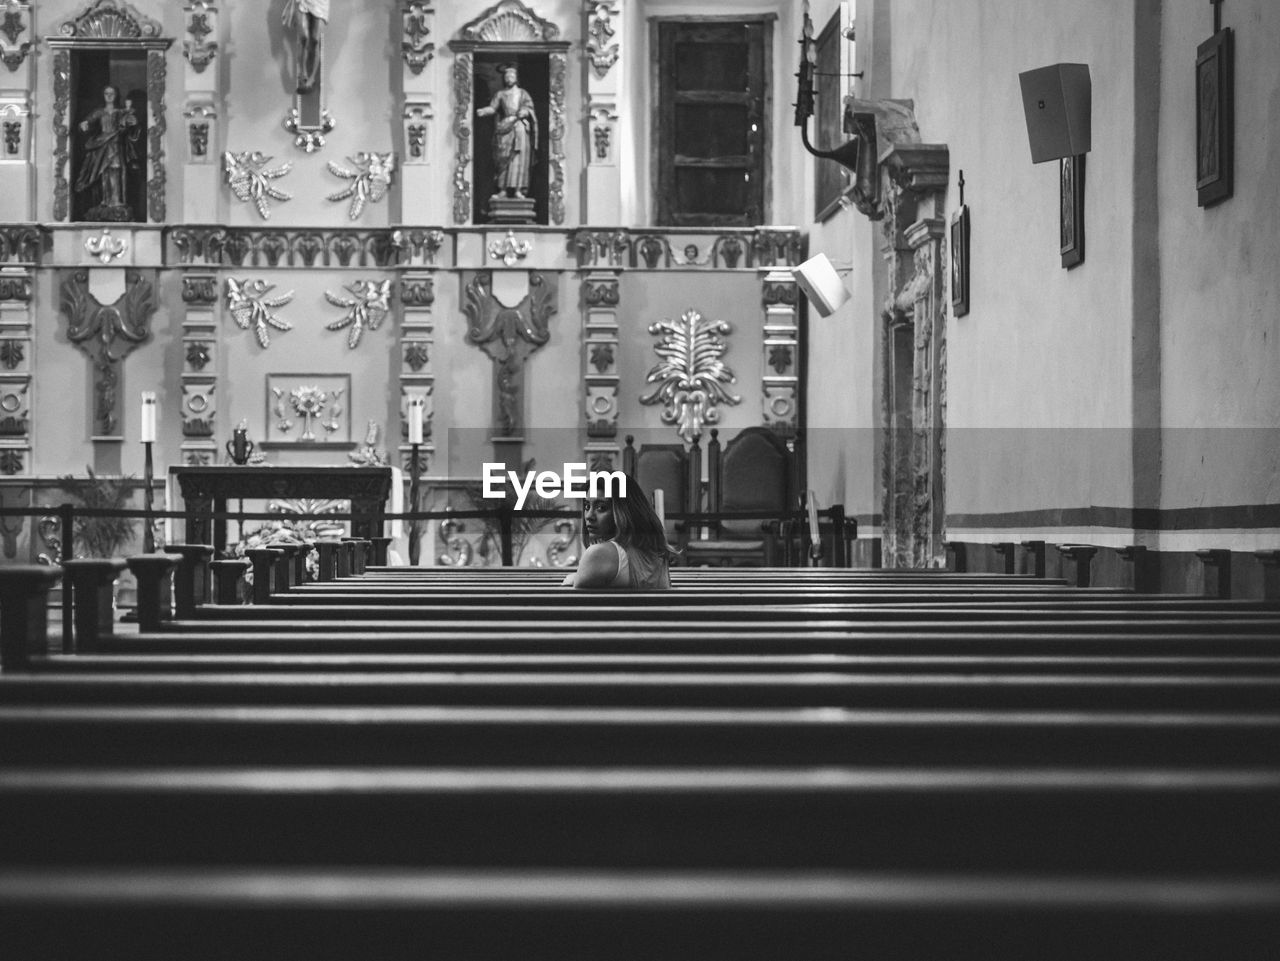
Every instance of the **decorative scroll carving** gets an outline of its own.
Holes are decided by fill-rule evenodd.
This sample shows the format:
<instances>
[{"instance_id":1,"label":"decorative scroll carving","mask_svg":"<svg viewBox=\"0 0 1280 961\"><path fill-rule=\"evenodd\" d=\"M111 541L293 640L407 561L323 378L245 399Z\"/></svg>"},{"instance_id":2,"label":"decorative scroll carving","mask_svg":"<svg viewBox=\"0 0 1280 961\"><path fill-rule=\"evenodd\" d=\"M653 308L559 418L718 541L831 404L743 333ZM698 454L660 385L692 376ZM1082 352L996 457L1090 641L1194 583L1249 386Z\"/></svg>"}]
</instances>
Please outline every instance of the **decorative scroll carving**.
<instances>
[{"instance_id":1,"label":"decorative scroll carving","mask_svg":"<svg viewBox=\"0 0 1280 961\"><path fill-rule=\"evenodd\" d=\"M16 448L5 448L0 451L0 474L11 476L24 472L24 451Z\"/></svg>"},{"instance_id":2,"label":"decorative scroll carving","mask_svg":"<svg viewBox=\"0 0 1280 961\"><path fill-rule=\"evenodd\" d=\"M571 237L571 245L577 252L579 267L586 266L603 262L610 266L623 266L623 256L631 248L631 238L625 231L600 231L578 230Z\"/></svg>"},{"instance_id":3,"label":"decorative scroll carving","mask_svg":"<svg viewBox=\"0 0 1280 961\"><path fill-rule=\"evenodd\" d=\"M704 319L696 310L688 310L677 321L665 320L649 325L650 334L663 335L654 348L661 361L647 373L646 383L657 384L654 390L639 399L643 405L663 404L665 408L661 416L663 424L678 425L677 432L687 443L700 437L704 426L718 423L720 416L719 404L737 405L742 397L728 393L725 385L736 383L736 377L720 358L728 347L723 338L733 331L728 322Z\"/></svg>"},{"instance_id":4,"label":"decorative scroll carving","mask_svg":"<svg viewBox=\"0 0 1280 961\"><path fill-rule=\"evenodd\" d=\"M217 116L215 106L210 102L190 103L182 113L187 124L190 155L191 161L199 163L209 162L209 150L213 128Z\"/></svg>"},{"instance_id":5,"label":"decorative scroll carving","mask_svg":"<svg viewBox=\"0 0 1280 961\"><path fill-rule=\"evenodd\" d=\"M294 291L273 297L265 296L276 287L262 279L240 280L228 277L226 283L228 307L237 325L244 330L253 329L256 338L261 347L265 349L270 345L269 328L284 331L292 330L292 325L278 317L273 311L292 302Z\"/></svg>"},{"instance_id":6,"label":"decorative scroll carving","mask_svg":"<svg viewBox=\"0 0 1280 961\"><path fill-rule=\"evenodd\" d=\"M150 177L147 184L148 210L153 222L165 221L165 196L164 137L166 130L165 109L163 99L165 88L167 68L164 52L159 50L149 50L148 55L147 85L150 117L150 125L148 129Z\"/></svg>"},{"instance_id":7,"label":"decorative scroll carving","mask_svg":"<svg viewBox=\"0 0 1280 961\"><path fill-rule=\"evenodd\" d=\"M597 77L604 78L619 58L619 44L609 42L615 34L612 20L617 12L611 0L603 0L594 4L594 9L588 20L588 40L586 46L590 61Z\"/></svg>"},{"instance_id":8,"label":"decorative scroll carving","mask_svg":"<svg viewBox=\"0 0 1280 961\"><path fill-rule=\"evenodd\" d=\"M184 303L194 306L198 305L211 306L217 302L217 278L212 275L189 274L183 276L182 281L183 286L181 296Z\"/></svg>"},{"instance_id":9,"label":"decorative scroll carving","mask_svg":"<svg viewBox=\"0 0 1280 961\"><path fill-rule=\"evenodd\" d=\"M112 305L101 305L90 292L88 270L78 269L68 273L61 284L59 309L68 321L67 338L89 357L94 367L94 393L93 434L108 437L117 433L120 413L119 370L125 357L134 349L150 339L149 321L157 306L153 284L135 270L126 271L126 292Z\"/></svg>"},{"instance_id":10,"label":"decorative scroll carving","mask_svg":"<svg viewBox=\"0 0 1280 961\"><path fill-rule=\"evenodd\" d=\"M320 230L305 228L272 230L255 228L193 227L171 227L167 232L180 264L239 267L392 266L406 249L438 250L443 234L435 241L432 235L440 232L340 229Z\"/></svg>"},{"instance_id":11,"label":"decorative scroll carving","mask_svg":"<svg viewBox=\"0 0 1280 961\"><path fill-rule=\"evenodd\" d=\"M481 348L494 364L494 429L501 436L513 436L523 427L523 370L528 356L549 341L549 318L556 311L553 286L537 272L529 272L529 294L516 307L508 307L493 297L491 289L492 277L489 272L479 272L464 288L464 311L468 319L467 342Z\"/></svg>"},{"instance_id":12,"label":"decorative scroll carving","mask_svg":"<svg viewBox=\"0 0 1280 961\"><path fill-rule=\"evenodd\" d=\"M427 162L427 138L428 124L433 118L430 104L425 102L407 102L404 107L403 115L406 158L405 164L423 164Z\"/></svg>"},{"instance_id":13,"label":"decorative scroll carving","mask_svg":"<svg viewBox=\"0 0 1280 961\"><path fill-rule=\"evenodd\" d=\"M426 346L419 342L413 342L406 345L403 358L404 363L415 373L420 372L430 359L429 352Z\"/></svg>"},{"instance_id":14,"label":"decorative scroll carving","mask_svg":"<svg viewBox=\"0 0 1280 961\"><path fill-rule=\"evenodd\" d=\"M600 231L583 228L570 234L570 246L576 252L579 268L602 264L664 270L673 267L720 269L755 269L774 266L794 266L803 259L804 236L796 229L723 229L715 234L687 231L663 233L633 232L628 230Z\"/></svg>"},{"instance_id":15,"label":"decorative scroll carving","mask_svg":"<svg viewBox=\"0 0 1280 961\"><path fill-rule=\"evenodd\" d=\"M0 276L0 303L11 301L30 303L32 296L31 278L28 274L13 276Z\"/></svg>"},{"instance_id":16,"label":"decorative scroll carving","mask_svg":"<svg viewBox=\"0 0 1280 961\"><path fill-rule=\"evenodd\" d=\"M25 360L25 352L26 346L24 341L10 338L0 340L0 360L6 369L11 371L22 365Z\"/></svg>"},{"instance_id":17,"label":"decorative scroll carving","mask_svg":"<svg viewBox=\"0 0 1280 961\"><path fill-rule=\"evenodd\" d=\"M162 36L162 24L140 14L129 4L123 0L96 0L77 17L62 23L58 29L62 37L77 39L156 39Z\"/></svg>"},{"instance_id":18,"label":"decorative scroll carving","mask_svg":"<svg viewBox=\"0 0 1280 961\"><path fill-rule=\"evenodd\" d=\"M380 281L358 280L344 287L352 296L346 297L325 291L325 296L329 303L347 310L346 316L325 326L329 331L350 328L348 335L348 347L354 349L358 346L365 328L372 331L377 329L390 310L390 280L385 279Z\"/></svg>"},{"instance_id":19,"label":"decorative scroll carving","mask_svg":"<svg viewBox=\"0 0 1280 961\"><path fill-rule=\"evenodd\" d=\"M401 279L400 288L400 303L406 307L430 307L435 302L434 280L430 277L406 277Z\"/></svg>"},{"instance_id":20,"label":"decorative scroll carving","mask_svg":"<svg viewBox=\"0 0 1280 961\"><path fill-rule=\"evenodd\" d=\"M428 16L433 12L426 4L414 2L408 4L403 11L403 25L402 56L409 70L415 75L419 75L434 56L434 43L426 39L431 32L427 22Z\"/></svg>"},{"instance_id":21,"label":"decorative scroll carving","mask_svg":"<svg viewBox=\"0 0 1280 961\"><path fill-rule=\"evenodd\" d=\"M103 265L109 264L114 259L123 255L128 246L128 238L119 238L112 236L109 229L103 229L100 235L85 237L84 246L89 255L96 257Z\"/></svg>"},{"instance_id":22,"label":"decorative scroll carving","mask_svg":"<svg viewBox=\"0 0 1280 961\"><path fill-rule=\"evenodd\" d=\"M54 174L55 178L53 211L54 221L65 221L69 215L70 189L68 170L70 161L70 135L68 121L70 90L70 51L66 49L57 49L54 54L53 74L54 86Z\"/></svg>"},{"instance_id":23,"label":"decorative scroll carving","mask_svg":"<svg viewBox=\"0 0 1280 961\"><path fill-rule=\"evenodd\" d=\"M27 263L39 265L43 254L49 247L51 235L47 228L36 225L0 226L0 263Z\"/></svg>"},{"instance_id":24,"label":"decorative scroll carving","mask_svg":"<svg viewBox=\"0 0 1280 961\"><path fill-rule=\"evenodd\" d=\"M462 28L459 35L463 40L475 43L550 42L558 39L560 31L556 25L537 16L533 11L518 0L500 0L502 1Z\"/></svg>"},{"instance_id":25,"label":"decorative scroll carving","mask_svg":"<svg viewBox=\"0 0 1280 961\"><path fill-rule=\"evenodd\" d=\"M288 161L274 168L265 168L273 158L258 151L233 153L228 151L223 154L224 172L228 183L237 198L243 202L252 202L264 220L270 217L269 200L289 201L293 196L272 186L271 181L282 178L290 172L292 164Z\"/></svg>"},{"instance_id":26,"label":"decorative scroll carving","mask_svg":"<svg viewBox=\"0 0 1280 961\"><path fill-rule=\"evenodd\" d=\"M187 14L187 32L193 39L183 41L183 54L196 73L202 73L217 55L218 42L206 40L216 29L216 9L209 0L195 0L184 10Z\"/></svg>"},{"instance_id":27,"label":"decorative scroll carving","mask_svg":"<svg viewBox=\"0 0 1280 961\"><path fill-rule=\"evenodd\" d=\"M589 307L616 307L619 303L619 286L616 279L611 279L607 281L594 283L589 280L583 283L583 301Z\"/></svg>"},{"instance_id":28,"label":"decorative scroll carving","mask_svg":"<svg viewBox=\"0 0 1280 961\"><path fill-rule=\"evenodd\" d=\"M472 190L470 182L473 84L472 67L472 56L468 53L459 53L455 59L453 75L453 89L455 108L453 131L456 142L454 181L453 216L456 223L464 224L469 222L472 204Z\"/></svg>"},{"instance_id":29,"label":"decorative scroll carving","mask_svg":"<svg viewBox=\"0 0 1280 961\"><path fill-rule=\"evenodd\" d=\"M366 204L380 202L388 191L394 175L396 160L395 153L360 152L353 157L347 157L350 167L331 161L327 164L328 170L335 175L351 181L346 188L326 196L331 201L350 199L349 218L353 220L358 219Z\"/></svg>"},{"instance_id":30,"label":"decorative scroll carving","mask_svg":"<svg viewBox=\"0 0 1280 961\"><path fill-rule=\"evenodd\" d=\"M549 164L550 168L549 201L549 211L552 224L562 224L565 219L564 188L565 180L564 160L566 56L559 53L552 53L549 58L550 75L549 132Z\"/></svg>"},{"instance_id":31,"label":"decorative scroll carving","mask_svg":"<svg viewBox=\"0 0 1280 961\"><path fill-rule=\"evenodd\" d=\"M420 256L428 265L434 265L440 250L447 236L440 229L403 231L399 228L391 232L390 241L395 250L395 254L400 262L412 261Z\"/></svg>"},{"instance_id":32,"label":"decorative scroll carving","mask_svg":"<svg viewBox=\"0 0 1280 961\"><path fill-rule=\"evenodd\" d=\"M9 1L0 20L0 35L8 42L0 44L0 57L11 72L15 72L24 62L33 44L28 41L19 42L19 37L27 30L30 11L28 4Z\"/></svg>"}]
</instances>

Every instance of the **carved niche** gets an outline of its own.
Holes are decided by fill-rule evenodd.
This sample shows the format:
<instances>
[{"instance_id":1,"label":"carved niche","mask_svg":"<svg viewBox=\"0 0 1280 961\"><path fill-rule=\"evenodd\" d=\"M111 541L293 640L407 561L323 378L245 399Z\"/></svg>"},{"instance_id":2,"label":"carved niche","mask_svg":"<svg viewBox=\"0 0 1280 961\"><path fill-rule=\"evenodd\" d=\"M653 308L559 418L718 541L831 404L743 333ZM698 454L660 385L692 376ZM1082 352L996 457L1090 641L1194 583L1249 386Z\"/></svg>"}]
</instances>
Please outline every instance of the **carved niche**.
<instances>
[{"instance_id":1,"label":"carved niche","mask_svg":"<svg viewBox=\"0 0 1280 961\"><path fill-rule=\"evenodd\" d=\"M165 221L165 91L167 71L165 54L173 39L163 37L161 23L143 16L124 0L93 0L80 14L60 24L57 36L45 38L53 54L54 106L54 217L55 221L158 222Z\"/></svg>"},{"instance_id":2,"label":"carved niche","mask_svg":"<svg viewBox=\"0 0 1280 961\"><path fill-rule=\"evenodd\" d=\"M565 219L565 160L564 147L567 59L570 42L558 40L561 28L542 18L518 0L503 0L463 27L449 45L455 56L453 73L455 157L453 214L456 223L519 223L562 224ZM495 158L494 117L477 115L477 111L488 106L502 88L504 66L516 66L518 86L529 93L536 118L534 157L526 198L517 192L504 198L494 171L500 162ZM532 205L515 202L531 199Z\"/></svg>"}]
</instances>

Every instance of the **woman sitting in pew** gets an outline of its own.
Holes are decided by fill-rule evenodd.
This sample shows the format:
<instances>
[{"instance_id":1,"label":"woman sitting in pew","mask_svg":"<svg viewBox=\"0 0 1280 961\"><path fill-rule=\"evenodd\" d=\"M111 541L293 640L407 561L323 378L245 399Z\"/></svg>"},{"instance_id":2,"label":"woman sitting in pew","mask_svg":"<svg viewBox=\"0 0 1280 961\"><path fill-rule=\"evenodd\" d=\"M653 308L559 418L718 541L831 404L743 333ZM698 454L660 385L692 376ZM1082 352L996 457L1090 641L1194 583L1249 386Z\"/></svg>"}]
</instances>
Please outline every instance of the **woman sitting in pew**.
<instances>
[{"instance_id":1,"label":"woman sitting in pew","mask_svg":"<svg viewBox=\"0 0 1280 961\"><path fill-rule=\"evenodd\" d=\"M582 535L585 549L576 572L568 575L561 584L578 588L600 588L646 590L670 590L669 564L677 555L667 542L663 525L638 482L631 475L623 475L626 479L624 496L619 496L616 484L609 497L585 498Z\"/></svg>"}]
</instances>

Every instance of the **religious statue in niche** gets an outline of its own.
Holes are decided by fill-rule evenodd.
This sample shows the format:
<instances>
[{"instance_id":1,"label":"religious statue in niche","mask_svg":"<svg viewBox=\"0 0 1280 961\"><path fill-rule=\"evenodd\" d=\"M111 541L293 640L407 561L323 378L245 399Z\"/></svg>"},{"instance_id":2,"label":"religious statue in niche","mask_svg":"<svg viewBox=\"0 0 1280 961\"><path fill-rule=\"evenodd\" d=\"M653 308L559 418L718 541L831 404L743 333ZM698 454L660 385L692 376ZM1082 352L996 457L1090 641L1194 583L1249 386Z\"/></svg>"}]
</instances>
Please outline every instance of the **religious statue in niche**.
<instances>
[{"instance_id":1,"label":"religious statue in niche","mask_svg":"<svg viewBox=\"0 0 1280 961\"><path fill-rule=\"evenodd\" d=\"M492 118L491 149L488 157L477 155L476 178L478 196L488 196L484 220L492 223L523 224L539 222L539 201L535 194L536 172L543 152L541 138L543 128L538 115L538 99L521 82L522 64L509 61L497 65L493 73L499 84L486 103L476 109L476 117L483 119ZM477 95L485 98L487 66L481 64ZM485 127L477 128L478 138L484 135Z\"/></svg>"},{"instance_id":2,"label":"religious statue in niche","mask_svg":"<svg viewBox=\"0 0 1280 961\"><path fill-rule=\"evenodd\" d=\"M313 90L319 81L323 33L329 18L329 0L286 0L283 15L283 25L294 28L297 38L297 93L306 94Z\"/></svg>"},{"instance_id":3,"label":"religious statue in niche","mask_svg":"<svg viewBox=\"0 0 1280 961\"><path fill-rule=\"evenodd\" d=\"M129 189L130 174L142 168L142 151L141 146L143 127L137 112L128 101L123 99L116 84L107 84L102 89L102 103L76 125L84 138L81 148L80 163L74 184L82 220L119 222L141 219L134 211Z\"/></svg>"}]
</instances>

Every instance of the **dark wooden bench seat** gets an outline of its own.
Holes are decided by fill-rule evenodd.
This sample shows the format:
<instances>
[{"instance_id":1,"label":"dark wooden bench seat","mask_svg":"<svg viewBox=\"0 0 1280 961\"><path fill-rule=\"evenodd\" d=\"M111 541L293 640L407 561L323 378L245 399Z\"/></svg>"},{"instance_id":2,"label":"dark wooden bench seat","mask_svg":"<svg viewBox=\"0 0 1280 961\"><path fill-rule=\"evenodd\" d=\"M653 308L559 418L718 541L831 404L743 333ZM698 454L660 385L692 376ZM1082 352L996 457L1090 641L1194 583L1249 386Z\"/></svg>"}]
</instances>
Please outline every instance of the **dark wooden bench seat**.
<instances>
[{"instance_id":1,"label":"dark wooden bench seat","mask_svg":"<svg viewBox=\"0 0 1280 961\"><path fill-rule=\"evenodd\" d=\"M1270 631L1225 631L1206 623L1204 630L1147 634L1122 625L1088 632L1033 630L1017 632L998 625L976 625L965 631L938 625L929 631L858 629L824 631L778 628L772 631L709 630L662 633L639 629L581 629L577 632L506 628L439 632L374 623L300 632L264 630L116 635L100 638L95 649L98 653L157 654L305 653L494 654L807 654L1024 656L1029 655L1101 655L1198 656L1219 655L1280 656L1280 638Z\"/></svg>"},{"instance_id":2,"label":"dark wooden bench seat","mask_svg":"<svg viewBox=\"0 0 1280 961\"><path fill-rule=\"evenodd\" d=\"M545 667L520 673L294 673L58 675L0 676L0 705L401 705L626 707L818 707L991 710L1197 711L1234 712L1280 709L1280 676L1162 676L1148 668L1126 674L1084 676L927 673L865 675L818 672L779 674L747 673L628 673L624 672L560 673Z\"/></svg>"},{"instance_id":3,"label":"dark wooden bench seat","mask_svg":"<svg viewBox=\"0 0 1280 961\"><path fill-rule=\"evenodd\" d=\"M226 769L186 767L160 770L0 770L0 841L7 865L362 865L513 868L703 868L1086 872L1113 877L1155 872L1269 877L1280 860L1280 836L1273 819L1280 802L1280 772L1153 768L1132 771L1035 769L610 769Z\"/></svg>"},{"instance_id":4,"label":"dark wooden bench seat","mask_svg":"<svg viewBox=\"0 0 1280 961\"><path fill-rule=\"evenodd\" d=\"M56 706L0 706L0 764L54 767L61 765L372 765L607 766L870 765L876 766L1183 765L1238 767L1280 764L1280 711L1256 713L1052 711L794 709L357 707L207 706Z\"/></svg>"},{"instance_id":5,"label":"dark wooden bench seat","mask_svg":"<svg viewBox=\"0 0 1280 961\"><path fill-rule=\"evenodd\" d=\"M106 675L181 672L189 673L288 673L324 671L395 673L410 671L481 672L496 674L542 670L588 673L603 670L651 673L668 671L770 673L814 671L869 674L892 674L918 670L983 674L1001 676L1052 672L1060 676L1153 672L1169 677L1200 674L1264 677L1280 677L1280 656L1214 655L1157 656L1131 655L1004 655L998 658L962 655L751 654L426 654L314 654L310 653L174 654L54 654L32 660L30 673Z\"/></svg>"},{"instance_id":6,"label":"dark wooden bench seat","mask_svg":"<svg viewBox=\"0 0 1280 961\"><path fill-rule=\"evenodd\" d=\"M1098 880L1071 874L906 874L899 872L775 871L480 871L377 868L264 869L234 868L139 872L126 869L0 869L0 924L17 957L80 958L91 944L95 961L172 958L177 944L184 959L255 961L347 961L354 957L393 961L419 961L425 955L467 961L507 961L514 956L540 961L702 961L731 958L743 961L847 961L851 956L876 961L957 957L1171 961L1211 958L1264 959L1280 937L1280 883L1273 879L1145 876Z\"/></svg>"}]
</instances>

